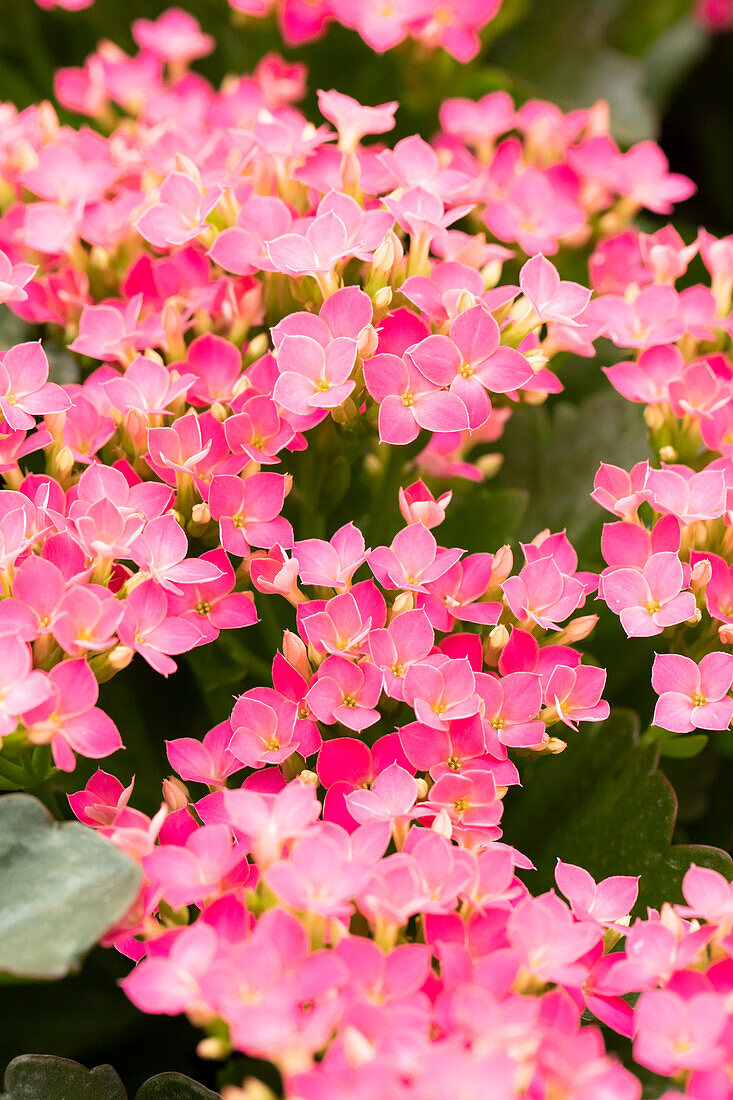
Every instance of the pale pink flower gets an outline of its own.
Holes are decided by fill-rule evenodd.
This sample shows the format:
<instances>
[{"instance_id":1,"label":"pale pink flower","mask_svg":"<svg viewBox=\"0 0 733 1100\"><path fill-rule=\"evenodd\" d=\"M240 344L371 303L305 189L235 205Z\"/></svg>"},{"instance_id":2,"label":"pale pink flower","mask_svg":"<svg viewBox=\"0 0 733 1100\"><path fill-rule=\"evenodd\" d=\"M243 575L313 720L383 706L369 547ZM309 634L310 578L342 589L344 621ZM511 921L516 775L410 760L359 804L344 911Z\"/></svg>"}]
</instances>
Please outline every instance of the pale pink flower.
<instances>
[{"instance_id":1,"label":"pale pink flower","mask_svg":"<svg viewBox=\"0 0 733 1100\"><path fill-rule=\"evenodd\" d=\"M639 878L630 876L612 876L596 883L590 874L581 867L564 862L558 858L555 871L555 877L558 888L567 899L574 914L581 920L595 920L602 924L615 924L628 916L637 899Z\"/></svg>"},{"instance_id":2,"label":"pale pink flower","mask_svg":"<svg viewBox=\"0 0 733 1100\"><path fill-rule=\"evenodd\" d=\"M213 476L209 489L208 504L213 519L218 520L221 543L224 549L237 556L246 557L250 552L250 545L271 549L274 545L287 546L292 545L292 529L290 523L280 515L288 487L285 476L262 471L244 479L227 473Z\"/></svg>"},{"instance_id":3,"label":"pale pink flower","mask_svg":"<svg viewBox=\"0 0 733 1100\"><path fill-rule=\"evenodd\" d=\"M0 410L7 425L12 429L29 429L35 426L37 415L62 412L70 408L71 402L59 385L48 382L49 364L40 341L21 344L12 347L0 357Z\"/></svg>"},{"instance_id":4,"label":"pale pink flower","mask_svg":"<svg viewBox=\"0 0 733 1100\"><path fill-rule=\"evenodd\" d=\"M165 61L186 63L208 55L214 50L216 43L211 35L202 33L199 23L193 16L179 8L169 8L155 20L141 18L134 21L132 25L132 34L135 41L140 48L156 55Z\"/></svg>"},{"instance_id":5,"label":"pale pink flower","mask_svg":"<svg viewBox=\"0 0 733 1100\"><path fill-rule=\"evenodd\" d=\"M318 678L309 689L306 698L309 707L317 719L329 725L339 722L348 728L358 732L374 724L380 716L376 708L382 689L382 675L379 669L367 662L358 665L341 656L331 655L321 664L318 671Z\"/></svg>"},{"instance_id":6,"label":"pale pink flower","mask_svg":"<svg viewBox=\"0 0 733 1100\"><path fill-rule=\"evenodd\" d=\"M676 554L666 551L652 555L641 570L626 568L616 569L604 575L601 596L612 610L619 615L623 627L629 637L650 636L661 633L665 627L678 624L692 617L696 609L695 597L692 592L685 590L683 567Z\"/></svg>"},{"instance_id":7,"label":"pale pink flower","mask_svg":"<svg viewBox=\"0 0 733 1100\"><path fill-rule=\"evenodd\" d=\"M464 551L457 548L448 549L439 547L432 533L421 524L412 524L398 532L389 547L378 547L367 556L368 563L376 578L383 587L390 589L396 588L418 592L426 590L425 586L440 577L458 561Z\"/></svg>"},{"instance_id":8,"label":"pale pink flower","mask_svg":"<svg viewBox=\"0 0 733 1100\"><path fill-rule=\"evenodd\" d=\"M733 699L727 694L733 682L733 654L716 652L703 656L698 666L693 660L677 654L656 654L652 674L652 685L658 696L653 719L654 724L677 733L686 733L698 728L714 730L726 729L733 718Z\"/></svg>"}]
</instances>

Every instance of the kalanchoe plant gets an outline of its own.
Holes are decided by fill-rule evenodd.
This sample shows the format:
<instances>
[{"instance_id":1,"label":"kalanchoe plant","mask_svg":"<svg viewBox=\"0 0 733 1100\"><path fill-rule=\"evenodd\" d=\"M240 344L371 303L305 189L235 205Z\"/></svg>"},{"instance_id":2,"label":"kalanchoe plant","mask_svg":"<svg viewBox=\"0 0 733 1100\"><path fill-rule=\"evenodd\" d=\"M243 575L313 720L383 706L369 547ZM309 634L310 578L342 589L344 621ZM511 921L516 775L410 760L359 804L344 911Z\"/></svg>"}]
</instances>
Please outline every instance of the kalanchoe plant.
<instances>
[{"instance_id":1,"label":"kalanchoe plant","mask_svg":"<svg viewBox=\"0 0 733 1100\"><path fill-rule=\"evenodd\" d=\"M406 1100L493 1096L498 1100L640 1100L640 1067L700 1100L731 1098L733 907L730 859L720 850L671 843L676 801L656 763L673 738L728 728L733 718L733 620L731 311L733 243L701 231L689 242L670 225L645 233L634 221L643 210L664 218L695 189L651 140L620 148L605 103L567 112L538 99L518 103L504 90L443 103L438 133L391 139L399 104L365 105L337 90L319 90L319 125L295 106L305 94L305 67L273 55L217 88L189 67L217 46L191 14L177 9L133 23L134 55L104 41L83 65L56 73L56 100L89 124L62 124L50 103L0 113L0 299L30 331L0 354L0 789L35 792L54 808L61 780L78 824L54 826L26 794L0 800L0 896L24 882L38 919L26 939L17 909L0 901L0 971L59 976L97 939L131 961L121 988L141 1012L185 1017L203 1032L199 1054L217 1060L236 1052L274 1066L288 1100L386 1096ZM594 360L601 337L620 350L606 377L624 399L643 405L653 456L628 468L602 464L591 497L614 518L602 530L602 572L585 569L566 530L535 529L525 542L473 544L471 506L503 460L494 450L515 410L531 411L562 390L563 355ZM161 676L207 674L209 654L235 653L237 694L208 730L183 728L165 744L171 769L158 811L145 814L111 762L77 780L78 760L107 760L126 744L125 720L108 716L103 685L146 664ZM275 15L290 46L316 37L339 21L381 53L408 38L467 62L502 5L492 0L231 2L245 16ZM654 638L654 725L642 735L605 699L607 674L586 646L605 604L629 638ZM3 1097L26 1100L32 1095L125 1096L115 1071L29 1056L9 1065ZM213 1095L191 1081L165 1074L141 1087L137 1100ZM116 879L93 921L62 920L81 889L98 889ZM275 1095L251 1079L223 1089L226 1100ZM48 360L58 343L77 374L61 385ZM710 278L695 284L687 273L698 254ZM550 853L560 817L569 829ZM611 1052L626 1039L627 1065Z\"/></svg>"}]
</instances>

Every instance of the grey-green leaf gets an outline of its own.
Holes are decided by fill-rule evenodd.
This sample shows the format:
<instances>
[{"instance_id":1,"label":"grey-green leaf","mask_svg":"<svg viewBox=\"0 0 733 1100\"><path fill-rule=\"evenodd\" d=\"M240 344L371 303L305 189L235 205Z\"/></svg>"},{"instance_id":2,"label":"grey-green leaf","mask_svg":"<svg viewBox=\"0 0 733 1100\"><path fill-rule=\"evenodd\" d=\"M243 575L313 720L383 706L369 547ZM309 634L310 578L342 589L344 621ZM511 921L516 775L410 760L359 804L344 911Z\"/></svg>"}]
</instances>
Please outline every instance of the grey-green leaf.
<instances>
[{"instance_id":1,"label":"grey-green leaf","mask_svg":"<svg viewBox=\"0 0 733 1100\"><path fill-rule=\"evenodd\" d=\"M142 877L138 865L109 841L79 823L56 823L40 802L27 794L11 794L0 797L0 973L29 978L59 978L80 965L82 957L125 912L135 900Z\"/></svg>"},{"instance_id":2,"label":"grey-green leaf","mask_svg":"<svg viewBox=\"0 0 733 1100\"><path fill-rule=\"evenodd\" d=\"M73 1061L46 1055L24 1055L14 1059L6 1069L0 1100L127 1100L127 1094L117 1074L111 1066L105 1065L89 1070Z\"/></svg>"},{"instance_id":3,"label":"grey-green leaf","mask_svg":"<svg viewBox=\"0 0 733 1100\"><path fill-rule=\"evenodd\" d=\"M156 1076L148 1080L136 1094L135 1100L217 1100L218 1095L202 1085L178 1073L168 1072Z\"/></svg>"}]
</instances>

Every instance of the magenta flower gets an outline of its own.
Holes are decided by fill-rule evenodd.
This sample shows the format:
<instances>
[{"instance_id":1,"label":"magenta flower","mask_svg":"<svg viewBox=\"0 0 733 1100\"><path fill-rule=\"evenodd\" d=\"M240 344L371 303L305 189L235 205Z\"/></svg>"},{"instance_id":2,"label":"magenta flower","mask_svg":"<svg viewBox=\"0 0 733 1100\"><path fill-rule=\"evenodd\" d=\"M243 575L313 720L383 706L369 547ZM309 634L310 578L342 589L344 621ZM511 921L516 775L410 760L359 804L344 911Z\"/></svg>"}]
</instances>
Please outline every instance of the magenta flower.
<instances>
[{"instance_id":1,"label":"magenta flower","mask_svg":"<svg viewBox=\"0 0 733 1100\"><path fill-rule=\"evenodd\" d=\"M192 904L202 905L208 899L212 899L223 891L235 891L242 888L251 876L252 869L241 846L233 842L230 828L224 824L202 826L194 830L180 843L164 843L154 848L142 861L143 871L155 897L165 899L174 910Z\"/></svg>"},{"instance_id":2,"label":"magenta flower","mask_svg":"<svg viewBox=\"0 0 733 1100\"><path fill-rule=\"evenodd\" d=\"M348 728L358 732L374 724L380 716L376 708L382 689L382 675L379 669L367 662L358 665L344 657L331 655L318 668L318 678L308 691L306 698L309 707L317 719L329 725L339 722Z\"/></svg>"},{"instance_id":3,"label":"magenta flower","mask_svg":"<svg viewBox=\"0 0 733 1100\"><path fill-rule=\"evenodd\" d=\"M0 409L7 425L12 429L29 429L35 426L37 415L62 412L70 408L71 402L59 385L48 382L49 364L40 342L30 342L13 346L0 357Z\"/></svg>"},{"instance_id":4,"label":"magenta flower","mask_svg":"<svg viewBox=\"0 0 733 1100\"><path fill-rule=\"evenodd\" d=\"M295 431L281 416L275 403L265 394L251 397L242 405L241 411L226 420L225 427L226 442L234 454L244 454L252 461L262 464L272 464L278 462L278 453L293 441Z\"/></svg>"},{"instance_id":5,"label":"magenta flower","mask_svg":"<svg viewBox=\"0 0 733 1100\"><path fill-rule=\"evenodd\" d=\"M624 568L614 570L603 576L601 596L612 610L619 615L623 627L629 637L650 636L661 633L664 628L686 621L695 614L696 606L695 596L689 591L683 590L685 586L683 567L676 554L666 551L652 555L641 570Z\"/></svg>"},{"instance_id":6,"label":"magenta flower","mask_svg":"<svg viewBox=\"0 0 733 1100\"><path fill-rule=\"evenodd\" d=\"M720 730L727 728L733 718L733 699L727 694L733 682L733 654L715 651L703 657L698 665L688 658L675 654L656 654L652 674L652 686L659 696L653 718L654 724L677 733L688 733L695 729Z\"/></svg>"},{"instance_id":7,"label":"magenta flower","mask_svg":"<svg viewBox=\"0 0 733 1100\"><path fill-rule=\"evenodd\" d=\"M409 763L401 748L397 734L389 734L378 739L370 749L363 741L353 737L332 738L324 742L318 754L317 772L320 783L326 788L323 815L325 820L334 821L351 833L358 825L348 810L347 797L350 792L368 787L381 772L394 763L409 772Z\"/></svg>"},{"instance_id":8,"label":"magenta flower","mask_svg":"<svg viewBox=\"0 0 733 1100\"><path fill-rule=\"evenodd\" d=\"M135 820L137 811L128 809L128 803L134 787L134 780L125 788L116 777L98 769L89 780L83 790L68 795L70 805L76 817L84 824L94 828L115 826L120 820Z\"/></svg>"},{"instance_id":9,"label":"magenta flower","mask_svg":"<svg viewBox=\"0 0 733 1100\"><path fill-rule=\"evenodd\" d=\"M56 611L52 631L54 637L65 653L74 657L105 650L115 643L115 632L124 613L124 606L106 588L95 585L72 587L63 597Z\"/></svg>"},{"instance_id":10,"label":"magenta flower","mask_svg":"<svg viewBox=\"0 0 733 1100\"><path fill-rule=\"evenodd\" d=\"M199 406L209 406L215 403L230 404L242 378L242 359L240 351L229 341L209 333L196 338L189 347L185 361L173 365L173 370L178 369L183 377L193 377L193 384L189 389L188 399L193 404ZM125 376L129 376L129 367Z\"/></svg>"},{"instance_id":11,"label":"magenta flower","mask_svg":"<svg viewBox=\"0 0 733 1100\"><path fill-rule=\"evenodd\" d=\"M160 946L157 953L150 952L121 983L126 994L135 1006L145 1012L178 1015L200 999L199 981L209 971L217 950L217 937L213 928L202 921L198 921L189 927L179 930L167 938L164 951Z\"/></svg>"}]
</instances>

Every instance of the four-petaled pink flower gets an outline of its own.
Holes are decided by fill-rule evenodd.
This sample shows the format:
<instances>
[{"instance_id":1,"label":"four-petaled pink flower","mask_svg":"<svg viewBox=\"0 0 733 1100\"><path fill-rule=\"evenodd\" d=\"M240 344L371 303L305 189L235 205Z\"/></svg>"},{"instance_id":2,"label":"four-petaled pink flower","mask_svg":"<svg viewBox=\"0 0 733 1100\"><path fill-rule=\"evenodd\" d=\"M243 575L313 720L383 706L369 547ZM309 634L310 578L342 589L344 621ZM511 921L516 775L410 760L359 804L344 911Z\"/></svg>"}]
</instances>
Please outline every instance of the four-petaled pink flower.
<instances>
[{"instance_id":1,"label":"four-petaled pink flower","mask_svg":"<svg viewBox=\"0 0 733 1100\"><path fill-rule=\"evenodd\" d=\"M733 699L728 695L733 679L733 655L725 652L712 652L703 657L698 666L693 660L677 654L656 654L652 673L652 686L659 696L655 709L653 723L665 729L679 733L686 733L696 729L721 730L727 728L733 718Z\"/></svg>"}]
</instances>

